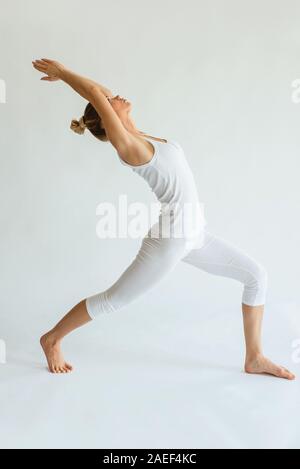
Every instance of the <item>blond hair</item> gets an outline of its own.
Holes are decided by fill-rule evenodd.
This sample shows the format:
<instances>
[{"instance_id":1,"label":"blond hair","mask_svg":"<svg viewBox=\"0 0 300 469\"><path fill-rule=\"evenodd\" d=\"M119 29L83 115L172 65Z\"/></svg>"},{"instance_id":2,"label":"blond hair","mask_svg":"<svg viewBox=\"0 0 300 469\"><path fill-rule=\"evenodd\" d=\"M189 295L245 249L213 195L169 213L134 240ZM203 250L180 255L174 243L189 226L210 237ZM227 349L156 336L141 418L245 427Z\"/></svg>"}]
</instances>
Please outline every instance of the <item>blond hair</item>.
<instances>
[{"instance_id":1,"label":"blond hair","mask_svg":"<svg viewBox=\"0 0 300 469\"><path fill-rule=\"evenodd\" d=\"M79 120L73 119L70 126L71 130L78 134L83 134L86 128L98 139L104 142L108 142L109 141L106 134L105 130L102 126L102 122L101 118L94 107L89 102L85 109L83 116Z\"/></svg>"},{"instance_id":2,"label":"blond hair","mask_svg":"<svg viewBox=\"0 0 300 469\"><path fill-rule=\"evenodd\" d=\"M82 116L79 120L73 119L72 119L70 127L71 130L78 134L82 134L84 133L87 126L86 125L84 120L84 116Z\"/></svg>"}]
</instances>

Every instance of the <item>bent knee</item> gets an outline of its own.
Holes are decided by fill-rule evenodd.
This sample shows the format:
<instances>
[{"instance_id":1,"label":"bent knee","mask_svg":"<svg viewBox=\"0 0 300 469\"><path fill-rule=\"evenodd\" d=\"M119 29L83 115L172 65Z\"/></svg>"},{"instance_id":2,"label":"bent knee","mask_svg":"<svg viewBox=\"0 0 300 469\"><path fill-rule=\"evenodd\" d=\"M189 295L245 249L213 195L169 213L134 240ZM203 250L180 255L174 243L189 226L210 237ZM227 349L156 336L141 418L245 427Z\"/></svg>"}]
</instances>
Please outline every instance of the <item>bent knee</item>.
<instances>
[{"instance_id":1,"label":"bent knee","mask_svg":"<svg viewBox=\"0 0 300 469\"><path fill-rule=\"evenodd\" d=\"M248 305L253 306L261 305L265 303L268 279L268 275L266 269L259 263L255 263L252 267L251 271L248 276L247 280L245 284L243 299L243 303Z\"/></svg>"},{"instance_id":2,"label":"bent knee","mask_svg":"<svg viewBox=\"0 0 300 469\"><path fill-rule=\"evenodd\" d=\"M256 267L254 272L254 276L257 286L261 288L266 288L268 280L268 275L267 271L264 266L258 263L257 262Z\"/></svg>"},{"instance_id":3,"label":"bent knee","mask_svg":"<svg viewBox=\"0 0 300 469\"><path fill-rule=\"evenodd\" d=\"M268 279L268 275L266 270L262 264L255 262L251 267L248 277L246 282L247 286L254 288L265 288L267 284Z\"/></svg>"}]
</instances>

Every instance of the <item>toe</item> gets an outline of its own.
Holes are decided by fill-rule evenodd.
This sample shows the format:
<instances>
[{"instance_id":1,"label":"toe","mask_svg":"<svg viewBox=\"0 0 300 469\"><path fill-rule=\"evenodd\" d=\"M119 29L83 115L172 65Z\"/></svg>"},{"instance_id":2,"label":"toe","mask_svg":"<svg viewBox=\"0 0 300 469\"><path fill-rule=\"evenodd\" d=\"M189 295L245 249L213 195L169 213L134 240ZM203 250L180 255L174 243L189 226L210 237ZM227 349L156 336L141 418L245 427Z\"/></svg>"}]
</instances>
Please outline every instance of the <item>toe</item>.
<instances>
[{"instance_id":1,"label":"toe","mask_svg":"<svg viewBox=\"0 0 300 469\"><path fill-rule=\"evenodd\" d=\"M290 372L283 367L276 367L276 370L275 375L278 377L285 379L291 379L291 375Z\"/></svg>"},{"instance_id":2,"label":"toe","mask_svg":"<svg viewBox=\"0 0 300 469\"><path fill-rule=\"evenodd\" d=\"M293 380L295 379L295 375L287 369L283 367L282 369L283 369L284 376L286 379Z\"/></svg>"},{"instance_id":3,"label":"toe","mask_svg":"<svg viewBox=\"0 0 300 469\"><path fill-rule=\"evenodd\" d=\"M283 378L288 379L290 378L290 373L288 372L283 368L281 368L281 372L280 376Z\"/></svg>"},{"instance_id":4,"label":"toe","mask_svg":"<svg viewBox=\"0 0 300 469\"><path fill-rule=\"evenodd\" d=\"M283 368L279 367L275 367L277 368L274 368L275 372L275 375L279 377L283 377L281 378L285 377L285 373Z\"/></svg>"}]
</instances>

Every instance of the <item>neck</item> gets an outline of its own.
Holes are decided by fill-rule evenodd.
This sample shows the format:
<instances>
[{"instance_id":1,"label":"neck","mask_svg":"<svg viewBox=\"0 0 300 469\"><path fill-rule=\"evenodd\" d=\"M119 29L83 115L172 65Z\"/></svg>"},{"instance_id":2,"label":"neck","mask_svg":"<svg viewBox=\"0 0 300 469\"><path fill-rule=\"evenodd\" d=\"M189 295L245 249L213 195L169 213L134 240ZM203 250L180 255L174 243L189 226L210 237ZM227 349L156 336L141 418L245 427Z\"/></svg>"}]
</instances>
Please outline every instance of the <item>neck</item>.
<instances>
[{"instance_id":1,"label":"neck","mask_svg":"<svg viewBox=\"0 0 300 469\"><path fill-rule=\"evenodd\" d=\"M146 134L138 129L135 124L133 120L129 114L125 114L127 115L122 118L122 122L124 126L128 131L129 132L134 135L146 135Z\"/></svg>"}]
</instances>

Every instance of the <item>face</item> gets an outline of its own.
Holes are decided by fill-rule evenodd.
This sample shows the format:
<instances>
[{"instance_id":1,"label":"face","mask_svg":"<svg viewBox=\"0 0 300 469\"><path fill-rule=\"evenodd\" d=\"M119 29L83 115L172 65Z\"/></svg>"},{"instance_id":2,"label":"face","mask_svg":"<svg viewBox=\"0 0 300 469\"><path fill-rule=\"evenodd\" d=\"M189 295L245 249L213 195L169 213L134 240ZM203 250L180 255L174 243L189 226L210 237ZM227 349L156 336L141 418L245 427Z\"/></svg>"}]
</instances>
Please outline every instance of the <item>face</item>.
<instances>
[{"instance_id":1,"label":"face","mask_svg":"<svg viewBox=\"0 0 300 469\"><path fill-rule=\"evenodd\" d=\"M119 95L117 95L113 97L107 97L108 100L112 107L119 117L121 121L126 121L126 116L130 113L131 109L131 102L127 100ZM101 128L105 128L104 127L101 121Z\"/></svg>"},{"instance_id":2,"label":"face","mask_svg":"<svg viewBox=\"0 0 300 469\"><path fill-rule=\"evenodd\" d=\"M129 113L131 109L131 102L127 100L119 95L115 95L117 96L107 98L110 103L115 111L119 116L121 119L122 115Z\"/></svg>"}]
</instances>

